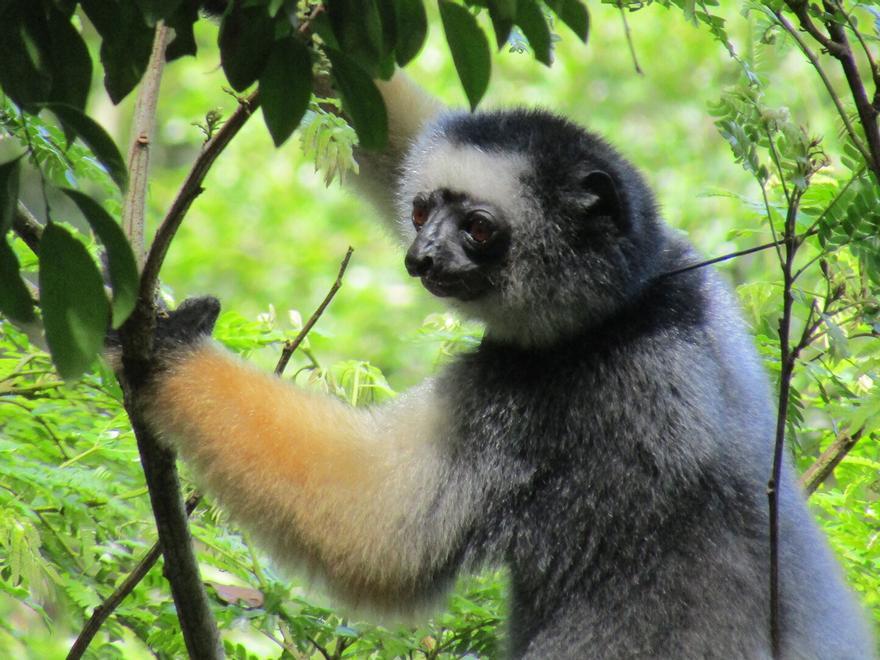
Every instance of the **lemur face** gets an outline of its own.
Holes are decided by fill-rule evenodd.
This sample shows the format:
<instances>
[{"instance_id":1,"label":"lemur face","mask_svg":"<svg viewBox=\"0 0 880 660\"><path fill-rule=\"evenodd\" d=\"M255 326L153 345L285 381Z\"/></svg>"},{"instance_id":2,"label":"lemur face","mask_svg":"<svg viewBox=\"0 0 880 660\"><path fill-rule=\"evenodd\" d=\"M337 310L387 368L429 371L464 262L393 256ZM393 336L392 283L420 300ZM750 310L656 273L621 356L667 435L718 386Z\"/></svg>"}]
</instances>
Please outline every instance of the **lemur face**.
<instances>
[{"instance_id":1,"label":"lemur face","mask_svg":"<svg viewBox=\"0 0 880 660\"><path fill-rule=\"evenodd\" d=\"M397 210L403 237L409 248L405 263L408 273L419 278L431 294L451 299L455 307L468 316L485 322L492 335L527 344L545 344L597 323L627 302L646 279L642 265L651 262L658 232L650 192L636 171L606 143L579 127L547 112L500 111L492 113L448 113L429 125L410 148L400 173Z\"/></svg>"},{"instance_id":2,"label":"lemur face","mask_svg":"<svg viewBox=\"0 0 880 660\"><path fill-rule=\"evenodd\" d=\"M496 205L447 188L441 188L428 193L418 193L412 203L412 222L416 235L405 257L406 269L412 277L419 277L427 290L438 297L453 297L463 301L477 300L496 285L494 277L509 251L511 228L503 210Z\"/></svg>"}]
</instances>

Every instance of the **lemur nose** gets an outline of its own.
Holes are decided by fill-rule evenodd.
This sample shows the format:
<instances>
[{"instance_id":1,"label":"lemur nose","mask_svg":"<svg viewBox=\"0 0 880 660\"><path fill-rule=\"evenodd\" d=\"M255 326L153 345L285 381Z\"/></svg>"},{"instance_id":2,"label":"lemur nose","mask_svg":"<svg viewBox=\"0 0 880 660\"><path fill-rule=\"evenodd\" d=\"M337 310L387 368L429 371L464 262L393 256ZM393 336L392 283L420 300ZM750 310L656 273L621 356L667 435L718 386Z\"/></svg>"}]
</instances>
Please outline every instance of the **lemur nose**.
<instances>
[{"instance_id":1,"label":"lemur nose","mask_svg":"<svg viewBox=\"0 0 880 660\"><path fill-rule=\"evenodd\" d=\"M431 256L420 251L411 250L406 254L405 261L405 266L408 273L414 277L420 277L428 273L433 266L433 260Z\"/></svg>"}]
</instances>

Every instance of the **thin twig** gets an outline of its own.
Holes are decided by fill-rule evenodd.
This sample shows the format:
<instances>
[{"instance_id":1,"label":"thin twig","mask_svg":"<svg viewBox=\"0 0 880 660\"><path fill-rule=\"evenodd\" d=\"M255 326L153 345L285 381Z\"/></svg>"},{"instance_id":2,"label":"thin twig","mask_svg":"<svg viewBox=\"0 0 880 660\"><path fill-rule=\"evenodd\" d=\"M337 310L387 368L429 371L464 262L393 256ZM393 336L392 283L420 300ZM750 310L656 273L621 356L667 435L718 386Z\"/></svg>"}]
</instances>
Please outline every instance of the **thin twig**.
<instances>
[{"instance_id":1,"label":"thin twig","mask_svg":"<svg viewBox=\"0 0 880 660\"><path fill-rule=\"evenodd\" d=\"M140 286L140 299L151 303L159 272L171 242L192 203L203 191L201 184L216 159L244 125L259 105L258 92L253 92L249 97L241 100L238 108L204 146L160 226L153 241L143 269Z\"/></svg>"},{"instance_id":2,"label":"thin twig","mask_svg":"<svg viewBox=\"0 0 880 660\"><path fill-rule=\"evenodd\" d=\"M157 540L153 545L111 595L94 609L92 615L73 644L67 656L67 660L76 660L82 657L91 642L103 624L122 602L146 576L155 564L161 555L161 547ZM189 497L186 504L187 516L191 514L202 497L196 494Z\"/></svg>"},{"instance_id":3,"label":"thin twig","mask_svg":"<svg viewBox=\"0 0 880 660\"><path fill-rule=\"evenodd\" d=\"M627 42L634 68L637 74L643 75L643 71L639 64L632 37L625 10L619 2L618 5L624 29L625 38Z\"/></svg>"},{"instance_id":4,"label":"thin twig","mask_svg":"<svg viewBox=\"0 0 880 660\"><path fill-rule=\"evenodd\" d=\"M691 264L671 271L664 272L657 276L658 278L667 277L680 274L717 263L722 262L742 256L772 248L777 248L786 243L786 239L783 238L752 247ZM796 237L799 246L804 240L818 233L818 229L814 227Z\"/></svg>"},{"instance_id":5,"label":"thin twig","mask_svg":"<svg viewBox=\"0 0 880 660\"><path fill-rule=\"evenodd\" d=\"M343 277L348 265L353 252L353 248L349 247L345 256L342 261L335 281L322 302L308 320L294 339L285 343L282 353L274 371L276 376L281 376L286 368L289 361L292 355L302 342L330 303L342 284Z\"/></svg>"},{"instance_id":6,"label":"thin twig","mask_svg":"<svg viewBox=\"0 0 880 660\"><path fill-rule=\"evenodd\" d=\"M759 179L759 184L761 189L763 201L767 216L768 224L776 249L777 256L780 266L785 262L781 251L778 247L782 244L779 239L773 222L773 216L767 194L765 182Z\"/></svg>"},{"instance_id":7,"label":"thin twig","mask_svg":"<svg viewBox=\"0 0 880 660\"><path fill-rule=\"evenodd\" d=\"M787 204L790 204L791 198L785 179L785 175L782 167L780 158L767 122L765 120L764 125L765 133L767 137L769 150L778 174L779 180L782 187L785 199Z\"/></svg>"},{"instance_id":8,"label":"thin twig","mask_svg":"<svg viewBox=\"0 0 880 660\"><path fill-rule=\"evenodd\" d=\"M862 437L863 429L860 429L854 433L850 434L845 433L840 435L814 462L801 476L800 484L807 496L811 495L833 472L837 466Z\"/></svg>"}]
</instances>

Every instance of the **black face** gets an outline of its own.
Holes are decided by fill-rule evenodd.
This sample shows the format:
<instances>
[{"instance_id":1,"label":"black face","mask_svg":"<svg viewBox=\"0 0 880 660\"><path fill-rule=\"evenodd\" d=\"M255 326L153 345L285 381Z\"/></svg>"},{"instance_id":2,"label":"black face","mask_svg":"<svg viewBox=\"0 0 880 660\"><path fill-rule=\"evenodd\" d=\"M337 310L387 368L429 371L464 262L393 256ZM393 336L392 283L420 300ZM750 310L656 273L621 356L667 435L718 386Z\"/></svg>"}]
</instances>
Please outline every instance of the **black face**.
<instances>
[{"instance_id":1,"label":"black face","mask_svg":"<svg viewBox=\"0 0 880 660\"><path fill-rule=\"evenodd\" d=\"M433 294L442 297L454 297L464 301L473 300L485 294L492 286L492 276L506 256L510 242L510 227L498 209L489 204L471 199L465 195L445 190L438 190L426 195L419 195L413 200L412 221L418 234L406 254L405 263L409 275L421 278L424 287Z\"/></svg>"}]
</instances>

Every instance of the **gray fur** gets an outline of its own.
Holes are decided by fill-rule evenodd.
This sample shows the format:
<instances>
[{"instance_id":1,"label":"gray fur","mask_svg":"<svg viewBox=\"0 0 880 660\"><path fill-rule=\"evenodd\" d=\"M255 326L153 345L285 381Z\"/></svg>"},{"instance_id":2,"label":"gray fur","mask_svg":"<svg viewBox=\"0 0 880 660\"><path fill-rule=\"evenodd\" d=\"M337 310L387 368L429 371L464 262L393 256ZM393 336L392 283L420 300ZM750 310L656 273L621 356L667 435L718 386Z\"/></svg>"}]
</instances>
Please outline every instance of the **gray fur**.
<instances>
[{"instance_id":1,"label":"gray fur","mask_svg":"<svg viewBox=\"0 0 880 660\"><path fill-rule=\"evenodd\" d=\"M696 260L693 250L658 219L651 193L639 174L604 141L548 113L517 111L478 115L447 115L431 128L406 161L401 216L436 148L450 143L496 156L500 167L508 160L529 163L520 180L522 197L510 200L509 213L517 217L509 256L493 275L497 289L460 307L487 323L487 336L477 350L458 359L438 378L438 390L454 422L448 442L448 488L468 495L475 513L459 537L449 539L448 562L434 577L487 565L506 565L512 573L510 655L516 658L769 658L767 478L770 473L774 419L770 387L728 290L708 268L664 279L658 275ZM793 659L865 659L875 652L864 614L843 582L840 571L807 510L790 465L784 465L781 486L782 656ZM619 195L618 217L592 214L595 195L578 187L586 174L596 169L609 173ZM439 497L436 515L444 516L444 503L458 498Z\"/></svg>"}]
</instances>

